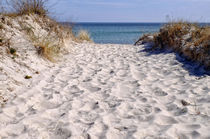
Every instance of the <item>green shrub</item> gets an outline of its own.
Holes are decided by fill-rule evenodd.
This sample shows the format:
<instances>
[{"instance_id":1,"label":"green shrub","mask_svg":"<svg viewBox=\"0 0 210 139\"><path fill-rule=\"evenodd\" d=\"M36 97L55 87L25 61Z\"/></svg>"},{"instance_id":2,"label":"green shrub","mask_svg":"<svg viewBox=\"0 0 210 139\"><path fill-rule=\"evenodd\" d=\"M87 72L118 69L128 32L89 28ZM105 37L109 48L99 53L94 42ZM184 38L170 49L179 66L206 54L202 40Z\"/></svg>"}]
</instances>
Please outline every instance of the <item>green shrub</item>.
<instances>
[{"instance_id":1,"label":"green shrub","mask_svg":"<svg viewBox=\"0 0 210 139\"><path fill-rule=\"evenodd\" d=\"M15 55L16 53L16 49L12 48L9 49L10 53L10 54Z\"/></svg>"}]
</instances>

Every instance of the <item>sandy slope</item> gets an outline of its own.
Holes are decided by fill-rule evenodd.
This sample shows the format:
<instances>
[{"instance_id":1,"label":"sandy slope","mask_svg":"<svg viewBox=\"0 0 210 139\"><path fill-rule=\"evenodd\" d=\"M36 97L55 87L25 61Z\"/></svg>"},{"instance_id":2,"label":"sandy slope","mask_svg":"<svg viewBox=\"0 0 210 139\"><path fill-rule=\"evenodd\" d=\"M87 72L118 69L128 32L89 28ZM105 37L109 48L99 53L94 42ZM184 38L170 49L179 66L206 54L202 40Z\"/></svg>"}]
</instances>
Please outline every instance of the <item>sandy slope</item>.
<instances>
[{"instance_id":1,"label":"sandy slope","mask_svg":"<svg viewBox=\"0 0 210 139\"><path fill-rule=\"evenodd\" d=\"M74 52L68 56L66 61L49 69L42 72L31 80L28 80L28 85L23 87L17 91L17 97L9 102L0 112L0 134L2 138L18 138L22 139L31 138L55 138L59 139L66 138L84 139L97 138L117 139L168 138L186 139L189 138L210 138L210 76L199 76L190 75L189 72L182 67L183 63L176 60L176 55L171 53L165 54L161 53L147 56L148 52L143 52L143 46L136 47L128 45L114 45L78 44L75 48ZM187 68L192 68L189 64Z\"/></svg>"}]
</instances>

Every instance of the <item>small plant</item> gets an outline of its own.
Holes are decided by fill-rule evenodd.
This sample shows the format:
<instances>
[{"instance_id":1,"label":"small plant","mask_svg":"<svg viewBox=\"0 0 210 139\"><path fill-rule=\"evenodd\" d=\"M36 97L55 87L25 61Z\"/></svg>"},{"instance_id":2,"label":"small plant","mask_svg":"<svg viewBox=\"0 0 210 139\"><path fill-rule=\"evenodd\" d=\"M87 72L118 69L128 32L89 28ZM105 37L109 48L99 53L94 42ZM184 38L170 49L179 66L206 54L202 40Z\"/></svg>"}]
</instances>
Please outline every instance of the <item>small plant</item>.
<instances>
[{"instance_id":1,"label":"small plant","mask_svg":"<svg viewBox=\"0 0 210 139\"><path fill-rule=\"evenodd\" d=\"M90 41L91 42L92 41L88 32L89 31L84 30L80 30L77 37L78 39L83 40Z\"/></svg>"},{"instance_id":2,"label":"small plant","mask_svg":"<svg viewBox=\"0 0 210 139\"><path fill-rule=\"evenodd\" d=\"M33 77L28 75L27 75L26 74L25 79L31 79Z\"/></svg>"},{"instance_id":3,"label":"small plant","mask_svg":"<svg viewBox=\"0 0 210 139\"><path fill-rule=\"evenodd\" d=\"M39 38L33 41L35 42L33 42L35 47L37 48L37 53L42 56L46 58L52 62L55 62L60 52L61 44L58 42L52 41L57 39L53 38L51 38L47 36L40 38L36 37L34 38Z\"/></svg>"},{"instance_id":4,"label":"small plant","mask_svg":"<svg viewBox=\"0 0 210 139\"><path fill-rule=\"evenodd\" d=\"M16 53L16 49L12 48L9 49L10 54L15 55Z\"/></svg>"},{"instance_id":5,"label":"small plant","mask_svg":"<svg viewBox=\"0 0 210 139\"><path fill-rule=\"evenodd\" d=\"M59 53L59 49L60 49L58 45L54 45L50 46L50 42L42 42L38 45L36 45L38 54L41 55L49 60L53 62L56 61L56 57L57 57Z\"/></svg>"}]
</instances>

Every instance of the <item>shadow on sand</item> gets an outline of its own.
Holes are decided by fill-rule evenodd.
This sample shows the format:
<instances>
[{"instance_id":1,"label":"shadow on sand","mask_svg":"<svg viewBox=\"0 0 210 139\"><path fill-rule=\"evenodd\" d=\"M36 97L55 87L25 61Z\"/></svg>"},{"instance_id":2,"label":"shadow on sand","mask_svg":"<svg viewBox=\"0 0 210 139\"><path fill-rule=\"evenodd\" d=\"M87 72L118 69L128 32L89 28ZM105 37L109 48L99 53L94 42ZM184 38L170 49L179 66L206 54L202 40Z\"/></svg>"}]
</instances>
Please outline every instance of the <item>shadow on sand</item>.
<instances>
[{"instance_id":1,"label":"shadow on sand","mask_svg":"<svg viewBox=\"0 0 210 139\"><path fill-rule=\"evenodd\" d=\"M210 76L210 70L205 69L205 67L197 62L192 61L187 59L187 58L180 54L176 53L175 52L176 57L176 60L181 63L182 63L182 67L189 72L189 75L196 76L200 78L202 78L206 76ZM148 44L144 44L143 48L145 49L142 50L138 52L146 52L147 54L146 56L162 54L165 54L174 53L174 51L170 50L158 49L152 49L152 45Z\"/></svg>"}]
</instances>

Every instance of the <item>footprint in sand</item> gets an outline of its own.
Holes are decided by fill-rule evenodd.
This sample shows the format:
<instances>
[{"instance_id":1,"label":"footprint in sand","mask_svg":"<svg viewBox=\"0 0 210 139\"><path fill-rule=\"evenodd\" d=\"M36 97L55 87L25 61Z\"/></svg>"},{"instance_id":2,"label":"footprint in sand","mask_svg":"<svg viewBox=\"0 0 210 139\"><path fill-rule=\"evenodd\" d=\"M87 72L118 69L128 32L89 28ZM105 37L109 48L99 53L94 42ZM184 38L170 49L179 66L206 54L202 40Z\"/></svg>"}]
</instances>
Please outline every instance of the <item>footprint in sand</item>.
<instances>
[{"instance_id":1,"label":"footprint in sand","mask_svg":"<svg viewBox=\"0 0 210 139\"><path fill-rule=\"evenodd\" d=\"M147 98L143 97L139 99L141 100L140 101L144 103L146 103L148 101Z\"/></svg>"},{"instance_id":2,"label":"footprint in sand","mask_svg":"<svg viewBox=\"0 0 210 139\"><path fill-rule=\"evenodd\" d=\"M171 116L160 115L156 117L155 122L156 122L161 125L169 125L178 123L172 116L170 117Z\"/></svg>"},{"instance_id":3,"label":"footprint in sand","mask_svg":"<svg viewBox=\"0 0 210 139\"><path fill-rule=\"evenodd\" d=\"M185 107L186 108L180 108L178 107L174 113L175 116L178 116L186 114L188 111L189 110Z\"/></svg>"},{"instance_id":4,"label":"footprint in sand","mask_svg":"<svg viewBox=\"0 0 210 139\"><path fill-rule=\"evenodd\" d=\"M154 94L157 96L167 96L169 94L163 91L159 88L155 88L157 89L154 89Z\"/></svg>"},{"instance_id":5,"label":"footprint in sand","mask_svg":"<svg viewBox=\"0 0 210 139\"><path fill-rule=\"evenodd\" d=\"M65 139L70 138L72 133L71 132L71 131L66 128L58 127L57 126L52 136L51 137L55 139L59 139L57 138L61 139Z\"/></svg>"},{"instance_id":6,"label":"footprint in sand","mask_svg":"<svg viewBox=\"0 0 210 139\"><path fill-rule=\"evenodd\" d=\"M85 89L86 89L91 92L96 92L101 90L102 89L90 83L81 83L81 86Z\"/></svg>"}]
</instances>

